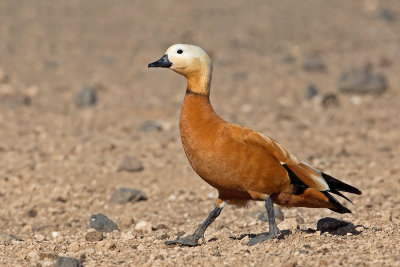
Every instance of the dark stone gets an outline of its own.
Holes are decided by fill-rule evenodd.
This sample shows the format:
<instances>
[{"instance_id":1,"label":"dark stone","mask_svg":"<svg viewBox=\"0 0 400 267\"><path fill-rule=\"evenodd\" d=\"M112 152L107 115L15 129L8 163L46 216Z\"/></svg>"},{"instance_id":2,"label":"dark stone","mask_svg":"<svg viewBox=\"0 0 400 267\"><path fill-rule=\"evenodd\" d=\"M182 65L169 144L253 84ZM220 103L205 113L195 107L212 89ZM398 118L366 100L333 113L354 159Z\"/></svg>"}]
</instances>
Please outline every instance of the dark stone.
<instances>
[{"instance_id":1,"label":"dark stone","mask_svg":"<svg viewBox=\"0 0 400 267\"><path fill-rule=\"evenodd\" d=\"M275 218L277 222L280 222L284 220L284 215L283 211L279 208L275 208L274 210L275 214ZM268 222L268 217L267 212L262 212L258 214L258 219L265 222Z\"/></svg>"},{"instance_id":2,"label":"dark stone","mask_svg":"<svg viewBox=\"0 0 400 267\"><path fill-rule=\"evenodd\" d=\"M165 259L163 255L157 255L157 257L156 255L154 259L157 260L157 259L162 261L166 260Z\"/></svg>"},{"instance_id":3,"label":"dark stone","mask_svg":"<svg viewBox=\"0 0 400 267\"><path fill-rule=\"evenodd\" d=\"M348 93L367 94L382 94L387 88L387 82L385 76L382 74L377 73L377 74L372 73L369 66L366 66L364 69L360 70L355 69L348 71L342 73L338 81L338 87L340 91Z\"/></svg>"},{"instance_id":4,"label":"dark stone","mask_svg":"<svg viewBox=\"0 0 400 267\"><path fill-rule=\"evenodd\" d=\"M130 202L134 203L139 201L143 201L147 200L147 196L142 192L139 190L128 188L119 188L119 190L114 193L111 198L110 201L114 203L123 204Z\"/></svg>"},{"instance_id":5,"label":"dark stone","mask_svg":"<svg viewBox=\"0 0 400 267\"><path fill-rule=\"evenodd\" d=\"M326 232L332 232L342 227L344 227L350 224L350 222L339 220L334 218L326 217L327 218L320 219L317 223L317 231L321 231L321 233Z\"/></svg>"},{"instance_id":6,"label":"dark stone","mask_svg":"<svg viewBox=\"0 0 400 267\"><path fill-rule=\"evenodd\" d=\"M76 94L75 101L76 106L81 108L95 105L97 102L97 96L96 91L94 88L86 86L85 86Z\"/></svg>"},{"instance_id":7,"label":"dark stone","mask_svg":"<svg viewBox=\"0 0 400 267\"><path fill-rule=\"evenodd\" d=\"M314 85L310 84L305 90L305 94L304 94L306 99L309 100L310 100L317 95L318 95L318 91L317 89Z\"/></svg>"},{"instance_id":8,"label":"dark stone","mask_svg":"<svg viewBox=\"0 0 400 267\"><path fill-rule=\"evenodd\" d=\"M315 55L309 55L308 58L307 56L303 62L303 67L306 71L313 72L321 72L326 71L326 66L322 59L317 55L313 54Z\"/></svg>"},{"instance_id":9,"label":"dark stone","mask_svg":"<svg viewBox=\"0 0 400 267\"><path fill-rule=\"evenodd\" d=\"M386 8L381 8L378 13L378 17L388 22L393 22L396 18L396 16L394 12L393 11Z\"/></svg>"},{"instance_id":10,"label":"dark stone","mask_svg":"<svg viewBox=\"0 0 400 267\"><path fill-rule=\"evenodd\" d=\"M74 258L68 257L58 257L55 264L55 267L82 267L83 265L80 261Z\"/></svg>"},{"instance_id":11,"label":"dark stone","mask_svg":"<svg viewBox=\"0 0 400 267\"><path fill-rule=\"evenodd\" d=\"M118 230L118 228L116 224L106 216L102 214L95 214L97 215L92 215L90 218L90 227L102 232L111 232L115 230Z\"/></svg>"},{"instance_id":12,"label":"dark stone","mask_svg":"<svg viewBox=\"0 0 400 267\"><path fill-rule=\"evenodd\" d=\"M140 127L140 130L143 131L147 132L150 131L160 131L162 130L162 126L159 122L151 120L145 120Z\"/></svg>"},{"instance_id":13,"label":"dark stone","mask_svg":"<svg viewBox=\"0 0 400 267\"><path fill-rule=\"evenodd\" d=\"M88 232L85 236L85 240L90 241L88 242L93 242L100 241L104 239L103 233L98 231L93 231L95 232Z\"/></svg>"},{"instance_id":14,"label":"dark stone","mask_svg":"<svg viewBox=\"0 0 400 267\"><path fill-rule=\"evenodd\" d=\"M327 94L323 96L322 101L321 103L323 107L332 107L337 106L339 105L339 101L338 97L334 94Z\"/></svg>"},{"instance_id":15,"label":"dark stone","mask_svg":"<svg viewBox=\"0 0 400 267\"><path fill-rule=\"evenodd\" d=\"M63 198L59 196L59 197L56 198L56 201L63 203L66 203L67 201L67 199Z\"/></svg>"},{"instance_id":16,"label":"dark stone","mask_svg":"<svg viewBox=\"0 0 400 267\"><path fill-rule=\"evenodd\" d=\"M118 170L120 171L135 172L142 171L144 168L142 162L137 158L133 156L125 156L125 157L121 165Z\"/></svg>"},{"instance_id":17,"label":"dark stone","mask_svg":"<svg viewBox=\"0 0 400 267\"><path fill-rule=\"evenodd\" d=\"M291 64L296 62L296 58L292 55L290 54L285 55L282 59L282 62L287 64Z\"/></svg>"},{"instance_id":18,"label":"dark stone","mask_svg":"<svg viewBox=\"0 0 400 267\"><path fill-rule=\"evenodd\" d=\"M28 216L33 218L34 217L38 216L37 215L37 211L34 209L32 209L28 211Z\"/></svg>"},{"instance_id":19,"label":"dark stone","mask_svg":"<svg viewBox=\"0 0 400 267\"><path fill-rule=\"evenodd\" d=\"M23 95L23 103L27 106L29 106L31 104L32 100L30 96L25 95L24 97Z\"/></svg>"}]
</instances>

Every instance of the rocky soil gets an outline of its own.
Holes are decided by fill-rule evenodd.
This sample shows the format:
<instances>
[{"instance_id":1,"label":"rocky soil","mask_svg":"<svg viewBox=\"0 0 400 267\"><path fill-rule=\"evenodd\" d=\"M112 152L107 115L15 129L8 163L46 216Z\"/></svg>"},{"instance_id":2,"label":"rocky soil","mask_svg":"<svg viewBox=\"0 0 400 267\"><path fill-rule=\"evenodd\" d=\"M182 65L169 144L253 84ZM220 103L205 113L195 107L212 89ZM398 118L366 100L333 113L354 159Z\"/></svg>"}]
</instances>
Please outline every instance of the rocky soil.
<instances>
[{"instance_id":1,"label":"rocky soil","mask_svg":"<svg viewBox=\"0 0 400 267\"><path fill-rule=\"evenodd\" d=\"M399 0L329 1L192 1L188 2L164 1L4 1L0 5L0 264L6 266L118 266L267 266L400 266L400 122L400 4ZM178 118L186 84L183 78L168 70L148 69L147 64L161 57L166 49L173 43L191 43L203 47L213 57L214 69L211 102L224 119L251 127L278 140L299 158L362 190L363 196L349 196L355 204L345 203L354 213L342 215L326 210L298 208L282 209L280 228L289 232L284 238L252 246L245 245L251 235L267 231L263 203L254 203L244 210L227 206L206 233L205 244L193 248L165 246L165 241L190 233L205 219L215 203L216 191L200 179L189 166L180 143ZM97 221L95 229L92 215L103 214L117 225L105 226ZM316 223L328 216L351 224L326 219Z\"/></svg>"}]
</instances>

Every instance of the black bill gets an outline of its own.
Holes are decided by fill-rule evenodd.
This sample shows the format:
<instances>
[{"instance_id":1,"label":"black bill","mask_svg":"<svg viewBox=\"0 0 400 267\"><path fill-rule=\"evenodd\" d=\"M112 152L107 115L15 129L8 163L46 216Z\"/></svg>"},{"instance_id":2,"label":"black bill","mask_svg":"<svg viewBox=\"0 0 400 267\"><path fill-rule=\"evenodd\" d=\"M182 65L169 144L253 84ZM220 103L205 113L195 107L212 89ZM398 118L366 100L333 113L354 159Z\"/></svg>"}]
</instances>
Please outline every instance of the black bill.
<instances>
[{"instance_id":1,"label":"black bill","mask_svg":"<svg viewBox=\"0 0 400 267\"><path fill-rule=\"evenodd\" d=\"M173 64L169 61L168 56L169 55L164 55L163 57L156 61L149 64L148 66L149 68L152 67L157 67L168 68Z\"/></svg>"}]
</instances>

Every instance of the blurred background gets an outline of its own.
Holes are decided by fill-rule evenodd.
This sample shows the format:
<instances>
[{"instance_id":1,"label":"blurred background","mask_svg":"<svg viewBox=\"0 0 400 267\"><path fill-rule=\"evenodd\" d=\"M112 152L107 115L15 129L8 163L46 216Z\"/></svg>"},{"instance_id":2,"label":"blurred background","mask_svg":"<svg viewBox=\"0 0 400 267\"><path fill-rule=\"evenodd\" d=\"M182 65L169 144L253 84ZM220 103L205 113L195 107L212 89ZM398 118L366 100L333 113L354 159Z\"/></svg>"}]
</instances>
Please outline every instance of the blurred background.
<instances>
[{"instance_id":1,"label":"blurred background","mask_svg":"<svg viewBox=\"0 0 400 267\"><path fill-rule=\"evenodd\" d=\"M276 139L301 159L361 189L363 197L354 197L353 215L340 216L364 227L364 232L351 240L353 247L342 245L336 250L318 251L311 242L322 242L320 236L312 236L307 253L313 255L316 266L326 261L341 264L370 263L396 265L400 260L392 245L400 240L394 229L399 226L400 142L398 115L400 111L400 4L399 0L321 1L312 0L296 1L105 1L14 1L0 0L0 202L0 245L4 250L0 263L8 263L52 265L57 255L82 256L87 264L204 264L213 259L218 264L233 264L249 249L239 241L233 241L227 236L261 232L267 226L255 215L264 210L258 203L245 210L227 209L208 235L218 240L202 246L202 250L169 250L162 244L166 239L194 229L208 214L217 196L215 190L204 183L190 168L180 143L178 124L180 108L186 87L184 78L166 69L147 69L147 64L160 58L169 46L176 43L197 44L210 54L214 62L211 101L217 113L227 120L248 126ZM118 224L122 232L95 245L85 240L90 214L105 213ZM270 248L270 260L277 263L310 264L304 256L292 257L304 235L297 233L290 240ZM284 210L285 218L295 219L298 227L315 229L316 220L324 216L337 216L329 211L298 209ZM145 192L147 200L138 203L112 204L109 199L120 186L134 188ZM239 259L241 264L264 264L266 247L252 248L247 256ZM147 231L134 229L140 221L148 223ZM141 253L132 257L132 247ZM209 255L200 259L196 253Z\"/></svg>"}]
</instances>

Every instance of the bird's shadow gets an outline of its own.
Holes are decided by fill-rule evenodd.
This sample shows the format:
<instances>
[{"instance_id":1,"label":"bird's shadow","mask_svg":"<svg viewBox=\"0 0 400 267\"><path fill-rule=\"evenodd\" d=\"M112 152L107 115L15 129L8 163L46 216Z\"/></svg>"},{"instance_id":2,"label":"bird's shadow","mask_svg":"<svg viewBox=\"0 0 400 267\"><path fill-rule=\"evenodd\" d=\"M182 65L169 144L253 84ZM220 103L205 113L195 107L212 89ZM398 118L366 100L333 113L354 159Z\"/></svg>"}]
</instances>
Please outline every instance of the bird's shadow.
<instances>
[{"instance_id":1,"label":"bird's shadow","mask_svg":"<svg viewBox=\"0 0 400 267\"><path fill-rule=\"evenodd\" d=\"M312 228L304 229L300 229L300 232L311 234L309 233L318 233L316 232L320 231L320 234L328 233L332 235L339 236L345 236L349 234L355 235L359 235L363 232L356 229L359 227L363 227L364 229L368 229L364 226L359 224L357 225L352 224L354 223L349 223L348 225L336 228L320 230L313 229Z\"/></svg>"},{"instance_id":2,"label":"bird's shadow","mask_svg":"<svg viewBox=\"0 0 400 267\"><path fill-rule=\"evenodd\" d=\"M255 238L255 237L268 234L268 232L263 232L265 233L256 234L250 233L246 234L242 234L238 236L229 236L230 239L235 240L241 240L247 237L250 239ZM278 237L277 239L283 239L287 236L291 234L291 231L289 230L281 230L281 232Z\"/></svg>"},{"instance_id":3,"label":"bird's shadow","mask_svg":"<svg viewBox=\"0 0 400 267\"><path fill-rule=\"evenodd\" d=\"M319 230L321 234L326 233L337 236L345 236L349 234L349 233L353 235L359 235L363 232L356 229L359 227L363 227L361 228L367 229L368 228L364 226L359 224L355 225L353 223L345 222L349 224L340 227L336 227L324 229L318 229L318 230L310 228L306 229L299 229L299 231L304 233L311 234L317 233ZM242 234L238 236L229 236L230 239L235 240L241 240L247 237L250 239L254 238L258 236L267 234L268 232L265 233L255 234L252 233ZM281 230L281 234L279 235L277 239L280 240L293 233L289 230Z\"/></svg>"}]
</instances>

